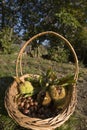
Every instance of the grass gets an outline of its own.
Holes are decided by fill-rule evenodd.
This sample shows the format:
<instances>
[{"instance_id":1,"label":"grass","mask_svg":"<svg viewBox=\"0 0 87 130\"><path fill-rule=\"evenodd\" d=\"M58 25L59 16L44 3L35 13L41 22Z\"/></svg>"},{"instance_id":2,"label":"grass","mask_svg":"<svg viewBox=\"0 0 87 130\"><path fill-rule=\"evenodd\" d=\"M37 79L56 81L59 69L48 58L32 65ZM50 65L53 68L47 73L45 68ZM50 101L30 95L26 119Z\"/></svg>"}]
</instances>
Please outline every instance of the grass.
<instances>
[{"instance_id":1,"label":"grass","mask_svg":"<svg viewBox=\"0 0 87 130\"><path fill-rule=\"evenodd\" d=\"M60 127L55 130L76 130L76 128L79 124L78 118L76 117L75 113L74 113L67 122L66 122Z\"/></svg>"},{"instance_id":2,"label":"grass","mask_svg":"<svg viewBox=\"0 0 87 130\"><path fill-rule=\"evenodd\" d=\"M0 95L0 130L28 130L26 129L21 127L12 120L8 115L6 110L4 106L4 100L5 92L7 88L13 81L13 78L11 77L15 76L15 66L17 55L17 54L13 55L0 55L0 92L1 90ZM48 60L44 59L44 60L41 58L37 58L39 59L35 58L26 57L24 58L23 59L23 63L22 61L23 68L23 72L26 73L34 73L39 74L43 72L41 71L45 72L49 67L52 67L54 70L58 75L62 74L63 75L71 72L71 74L74 70L74 65L70 64L66 65L68 64L63 64ZM78 127L77 126L79 125L79 121L77 117L76 118L76 114L74 114L69 120L60 127L55 130L77 130ZM82 69L81 72L82 75L87 72Z\"/></svg>"},{"instance_id":3,"label":"grass","mask_svg":"<svg viewBox=\"0 0 87 130\"><path fill-rule=\"evenodd\" d=\"M11 76L15 74L15 63L17 55L0 55L0 77L7 76Z\"/></svg>"}]
</instances>

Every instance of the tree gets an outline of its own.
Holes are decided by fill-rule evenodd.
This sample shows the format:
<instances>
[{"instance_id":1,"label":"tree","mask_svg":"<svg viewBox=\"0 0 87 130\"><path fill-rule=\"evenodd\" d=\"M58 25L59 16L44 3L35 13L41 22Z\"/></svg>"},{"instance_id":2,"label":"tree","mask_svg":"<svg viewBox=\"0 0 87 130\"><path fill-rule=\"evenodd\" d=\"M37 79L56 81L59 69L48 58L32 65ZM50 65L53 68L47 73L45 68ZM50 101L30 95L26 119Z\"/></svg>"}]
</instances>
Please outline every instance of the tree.
<instances>
[{"instance_id":1,"label":"tree","mask_svg":"<svg viewBox=\"0 0 87 130\"><path fill-rule=\"evenodd\" d=\"M14 28L15 24L16 25L18 21L18 12L19 14L18 9L19 9L17 5L17 1L15 0L2 0L0 3L0 8L1 22L1 29L2 29L6 26L8 26L12 28Z\"/></svg>"},{"instance_id":2,"label":"tree","mask_svg":"<svg viewBox=\"0 0 87 130\"><path fill-rule=\"evenodd\" d=\"M10 54L16 51L15 50L17 51L18 48L15 46L15 48L13 48L15 43L18 43L20 40L18 36L17 38L17 35L13 32L13 28L11 28L7 26L6 28L5 26L2 30L1 32L0 30L0 50L6 54Z\"/></svg>"},{"instance_id":3,"label":"tree","mask_svg":"<svg viewBox=\"0 0 87 130\"><path fill-rule=\"evenodd\" d=\"M85 28L82 28L80 32L79 31L77 36L76 34L76 41L75 39L76 47L75 45L76 52L78 56L79 60L87 66L87 27L83 27Z\"/></svg>"},{"instance_id":4,"label":"tree","mask_svg":"<svg viewBox=\"0 0 87 130\"><path fill-rule=\"evenodd\" d=\"M77 46L78 43L77 44L76 39L78 39L78 37L76 37L78 34L78 32L81 32L82 28L82 26L86 26L86 22L87 16L86 14L87 2L82 0L75 1L63 0L65 1L59 0L60 1L56 0L55 1L45 0L41 1L35 0L37 1L30 1L32 0L26 1L27 0L23 1L23 3L19 1L19 6L21 6L21 13L20 11L21 17L21 24L25 31L24 32L24 37L26 40L33 36L34 35L40 32L50 30L55 31L61 34L67 38L72 44L76 50L76 52L79 48L79 46ZM50 46L56 49L57 51L57 47L59 40L57 42L57 39L53 37L48 37L50 38L44 37L40 40L39 41L43 40L43 38L47 38L50 42ZM55 51L54 51L52 52L57 52ZM55 44L52 43L54 42ZM80 50L81 52L81 49ZM79 56L79 53L78 54Z\"/></svg>"},{"instance_id":5,"label":"tree","mask_svg":"<svg viewBox=\"0 0 87 130\"><path fill-rule=\"evenodd\" d=\"M5 14L5 10L4 12L5 6L5 1L4 0L0 2L0 18L1 16L0 25L1 30L4 26L5 20L4 22Z\"/></svg>"}]
</instances>

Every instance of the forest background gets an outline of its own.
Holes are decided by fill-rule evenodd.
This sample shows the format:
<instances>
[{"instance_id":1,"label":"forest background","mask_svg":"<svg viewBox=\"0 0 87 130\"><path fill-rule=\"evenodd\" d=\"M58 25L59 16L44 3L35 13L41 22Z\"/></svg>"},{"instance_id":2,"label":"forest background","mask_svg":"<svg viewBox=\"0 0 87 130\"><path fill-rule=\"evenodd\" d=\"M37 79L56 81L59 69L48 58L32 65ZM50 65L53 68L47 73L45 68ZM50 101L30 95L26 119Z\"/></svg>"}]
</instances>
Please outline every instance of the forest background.
<instances>
[{"instance_id":1,"label":"forest background","mask_svg":"<svg viewBox=\"0 0 87 130\"><path fill-rule=\"evenodd\" d=\"M14 52L14 50L12 46L14 46L14 44L19 44L21 43L20 39L25 41L27 40L36 34L45 31L54 31L59 33L69 40L76 52L79 60L82 63L86 66L87 66L87 55L86 57L87 51L87 1L85 0L75 0L77 1L69 0L43 0L17 0L2 0L0 3L0 50L4 53L10 53ZM50 43L50 50L48 47L48 54L49 56L51 52L54 56L56 52L57 54L58 46L58 41L53 37L51 37L43 41L43 38L39 39L38 41L38 45L33 43L32 48L33 48L40 45L41 43L45 41L45 44L49 46ZM66 59L66 50L64 54L65 45L62 50L64 56L63 61L65 57ZM70 52L68 52L68 56L72 59L70 55ZM55 42L55 44L52 43Z\"/></svg>"}]
</instances>

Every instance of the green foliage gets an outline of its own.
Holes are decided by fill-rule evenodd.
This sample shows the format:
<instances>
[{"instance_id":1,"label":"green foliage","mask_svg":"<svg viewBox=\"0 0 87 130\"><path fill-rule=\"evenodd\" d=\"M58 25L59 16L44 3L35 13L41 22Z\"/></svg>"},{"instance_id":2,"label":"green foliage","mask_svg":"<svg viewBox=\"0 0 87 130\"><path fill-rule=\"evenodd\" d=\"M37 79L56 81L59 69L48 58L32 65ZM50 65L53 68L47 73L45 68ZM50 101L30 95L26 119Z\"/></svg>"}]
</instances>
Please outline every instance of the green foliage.
<instances>
[{"instance_id":1,"label":"green foliage","mask_svg":"<svg viewBox=\"0 0 87 130\"><path fill-rule=\"evenodd\" d=\"M6 27L0 32L0 41L1 47L4 53L7 54L11 53L12 45L14 42L14 40L12 38L13 32L12 28Z\"/></svg>"},{"instance_id":2,"label":"green foliage","mask_svg":"<svg viewBox=\"0 0 87 130\"><path fill-rule=\"evenodd\" d=\"M82 43L83 46L87 45L87 27L86 27L82 28L82 29L80 33L79 39L82 40L83 45Z\"/></svg>"},{"instance_id":3,"label":"green foliage","mask_svg":"<svg viewBox=\"0 0 87 130\"><path fill-rule=\"evenodd\" d=\"M69 25L70 28L74 28L75 29L79 27L80 26L81 26L79 22L71 13L67 12L65 8L63 8L60 12L55 14L58 18L60 23L63 24L60 26L64 26L64 24L67 28Z\"/></svg>"},{"instance_id":4,"label":"green foliage","mask_svg":"<svg viewBox=\"0 0 87 130\"><path fill-rule=\"evenodd\" d=\"M6 54L10 54L16 52L20 51L19 50L19 46L18 45L21 41L19 37L13 32L13 28L7 27L5 27L5 29L4 27L2 31L0 31L0 51L1 49L3 53ZM17 43L18 43L18 44L17 45Z\"/></svg>"},{"instance_id":5,"label":"green foliage","mask_svg":"<svg viewBox=\"0 0 87 130\"><path fill-rule=\"evenodd\" d=\"M75 125L76 127L79 123L78 119L74 116L76 115L73 115L70 119L61 126L60 127L55 129L56 130L74 130L75 129Z\"/></svg>"},{"instance_id":6,"label":"green foliage","mask_svg":"<svg viewBox=\"0 0 87 130\"><path fill-rule=\"evenodd\" d=\"M16 125L15 121L14 123L13 120L11 118L6 116L2 115L0 119L0 124L1 122L3 123L1 124L0 125L1 129L2 130L14 130L14 129ZM5 126L5 127L4 128L4 126Z\"/></svg>"},{"instance_id":7,"label":"green foliage","mask_svg":"<svg viewBox=\"0 0 87 130\"><path fill-rule=\"evenodd\" d=\"M78 57L80 61L81 62L87 66L87 55L86 57L87 53L87 28L85 27L81 29L79 33L78 31L78 34L76 36L75 43L75 47Z\"/></svg>"},{"instance_id":8,"label":"green foliage","mask_svg":"<svg viewBox=\"0 0 87 130\"><path fill-rule=\"evenodd\" d=\"M53 60L59 62L67 62L68 61L68 57L69 57L68 51L63 48L59 47L55 47L57 48L50 48L48 51L48 55L50 56L51 60Z\"/></svg>"}]
</instances>

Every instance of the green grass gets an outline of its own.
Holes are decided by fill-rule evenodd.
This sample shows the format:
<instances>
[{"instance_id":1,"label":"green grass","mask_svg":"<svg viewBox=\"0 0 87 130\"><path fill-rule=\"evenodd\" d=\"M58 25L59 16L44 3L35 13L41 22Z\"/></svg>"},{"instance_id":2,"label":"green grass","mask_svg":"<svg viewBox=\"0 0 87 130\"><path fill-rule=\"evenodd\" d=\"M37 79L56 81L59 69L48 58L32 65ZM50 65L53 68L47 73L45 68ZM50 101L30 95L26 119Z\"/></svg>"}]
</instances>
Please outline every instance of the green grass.
<instances>
[{"instance_id":1,"label":"green grass","mask_svg":"<svg viewBox=\"0 0 87 130\"><path fill-rule=\"evenodd\" d=\"M69 120L65 122L62 126L56 129L57 130L76 130L76 128L79 124L78 118L76 117L75 112L70 118Z\"/></svg>"},{"instance_id":2,"label":"green grass","mask_svg":"<svg viewBox=\"0 0 87 130\"><path fill-rule=\"evenodd\" d=\"M7 76L11 76L15 74L15 63L17 56L18 55L0 55L0 77Z\"/></svg>"},{"instance_id":3,"label":"green grass","mask_svg":"<svg viewBox=\"0 0 87 130\"><path fill-rule=\"evenodd\" d=\"M15 76L15 66L17 55L17 54L13 55L0 55L0 130L28 130L26 129L21 127L12 120L8 115L6 110L4 106L4 100L5 92L7 88L13 81L13 78L11 77ZM67 64L63 64L48 60L44 60L41 58L37 58L39 59L35 58L26 57L24 58L23 56L23 61L22 63L23 67L23 71L24 73L28 73L39 74L43 72L41 71L45 72L49 67L52 67L56 73L60 75L61 74L63 75L68 73L72 73L74 68L74 65ZM55 130L78 130L79 121L77 117L76 118L76 114L73 114L69 120L60 127ZM82 75L86 73L87 71L82 69L81 72Z\"/></svg>"}]
</instances>

